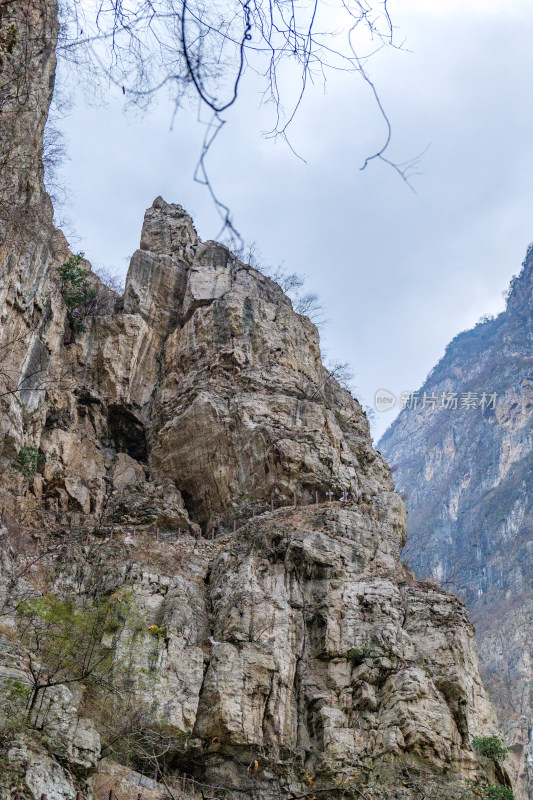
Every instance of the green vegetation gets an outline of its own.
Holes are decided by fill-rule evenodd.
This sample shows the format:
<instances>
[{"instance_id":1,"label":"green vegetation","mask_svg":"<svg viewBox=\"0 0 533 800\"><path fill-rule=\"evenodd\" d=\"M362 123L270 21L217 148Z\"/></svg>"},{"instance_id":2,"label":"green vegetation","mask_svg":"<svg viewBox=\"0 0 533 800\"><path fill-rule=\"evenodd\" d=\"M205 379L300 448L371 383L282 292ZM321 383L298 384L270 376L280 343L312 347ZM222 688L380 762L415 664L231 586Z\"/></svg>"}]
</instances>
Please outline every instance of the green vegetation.
<instances>
[{"instance_id":1,"label":"green vegetation","mask_svg":"<svg viewBox=\"0 0 533 800\"><path fill-rule=\"evenodd\" d=\"M46 460L46 455L40 452L36 446L28 445L24 445L20 449L11 463L11 468L16 472L20 473L24 478L28 480L35 476Z\"/></svg>"},{"instance_id":2,"label":"green vegetation","mask_svg":"<svg viewBox=\"0 0 533 800\"><path fill-rule=\"evenodd\" d=\"M62 284L61 292L67 308L68 318L73 330L82 331L87 328L83 318L89 313L98 293L91 285L88 271L82 265L85 253L72 254L58 269Z\"/></svg>"},{"instance_id":3,"label":"green vegetation","mask_svg":"<svg viewBox=\"0 0 533 800\"><path fill-rule=\"evenodd\" d=\"M486 800L514 800L514 795L511 789L507 787L503 786L499 784L489 784L484 790L483 797Z\"/></svg>"},{"instance_id":4,"label":"green vegetation","mask_svg":"<svg viewBox=\"0 0 533 800\"><path fill-rule=\"evenodd\" d=\"M484 800L514 800L514 795L511 789L500 784L491 784L482 782L479 779L475 781L467 780L466 782L473 795Z\"/></svg>"},{"instance_id":5,"label":"green vegetation","mask_svg":"<svg viewBox=\"0 0 533 800\"><path fill-rule=\"evenodd\" d=\"M0 738L8 737L12 734L17 733L29 727L26 707L30 693L30 689L29 685L22 681L12 678L5 678L0 685L0 706L1 710L0 725Z\"/></svg>"},{"instance_id":6,"label":"green vegetation","mask_svg":"<svg viewBox=\"0 0 533 800\"><path fill-rule=\"evenodd\" d=\"M506 758L508 751L503 744L501 740L498 736L493 735L489 737L474 737L472 740L472 747L476 753L496 761L501 761Z\"/></svg>"},{"instance_id":7,"label":"green vegetation","mask_svg":"<svg viewBox=\"0 0 533 800\"><path fill-rule=\"evenodd\" d=\"M168 631L166 626L161 626L153 625L148 628L148 633L153 637L159 640L164 641L167 635L168 635Z\"/></svg>"},{"instance_id":8,"label":"green vegetation","mask_svg":"<svg viewBox=\"0 0 533 800\"><path fill-rule=\"evenodd\" d=\"M362 662L365 658L369 658L375 657L376 654L367 646L360 647L354 647L349 650L343 655L345 659L352 660L358 664Z\"/></svg>"},{"instance_id":9,"label":"green vegetation","mask_svg":"<svg viewBox=\"0 0 533 800\"><path fill-rule=\"evenodd\" d=\"M41 699L46 690L59 685L83 682L86 687L107 687L111 685L114 662L113 646L126 626L132 613L130 594L121 592L99 601L91 601L81 605L73 598L64 599L51 595L34 598L20 604L17 609L19 637L26 653L27 701L25 705L28 716L35 723L34 709L38 712ZM112 631L113 643L105 643L104 634Z\"/></svg>"},{"instance_id":10,"label":"green vegetation","mask_svg":"<svg viewBox=\"0 0 533 800\"><path fill-rule=\"evenodd\" d=\"M14 24L9 24L3 31L0 27L0 70L3 66L4 57L12 54L15 47L18 41L18 31Z\"/></svg>"},{"instance_id":11,"label":"green vegetation","mask_svg":"<svg viewBox=\"0 0 533 800\"><path fill-rule=\"evenodd\" d=\"M155 718L152 695L158 679L151 672L150 661L158 656L168 632L165 625L152 625L137 608L134 591L129 587L123 587L110 595L95 597L80 596L75 590L63 597L51 593L14 601L14 626L3 626L2 635L17 648L17 664L15 676L0 678L0 774L8 771L1 762L8 744L21 734L30 733L31 737L47 745L54 735L57 707L54 697L62 686L81 688L81 692L76 699L79 715L92 718L101 738L102 754L149 775L172 775L177 758L185 747L190 734L176 726L167 724Z\"/></svg>"},{"instance_id":12,"label":"green vegetation","mask_svg":"<svg viewBox=\"0 0 533 800\"><path fill-rule=\"evenodd\" d=\"M46 733L55 687L76 685L82 689L82 700L79 713L92 718L101 736L102 752L152 775L177 753L187 735L179 729L153 720L151 701L144 702L139 690L149 692L154 682L146 679L150 670L143 670L137 659L138 647L144 648L140 636L149 639L146 624L137 610L133 590L123 587L111 595L98 599L83 599L74 593L65 598L50 594L32 598L18 604L16 611L16 635L7 637L16 640L21 659L21 676L0 679L0 760L2 755L2 743L27 730ZM157 635L157 646L164 646Z\"/></svg>"}]
</instances>

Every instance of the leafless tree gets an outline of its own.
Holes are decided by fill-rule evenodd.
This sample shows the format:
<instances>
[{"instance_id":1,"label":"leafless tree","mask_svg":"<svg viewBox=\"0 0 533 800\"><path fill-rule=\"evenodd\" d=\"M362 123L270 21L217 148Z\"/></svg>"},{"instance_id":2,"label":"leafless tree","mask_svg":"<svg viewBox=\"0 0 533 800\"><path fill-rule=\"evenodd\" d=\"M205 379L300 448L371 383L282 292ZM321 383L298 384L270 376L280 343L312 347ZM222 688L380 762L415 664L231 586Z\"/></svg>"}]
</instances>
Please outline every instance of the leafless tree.
<instances>
[{"instance_id":1,"label":"leafless tree","mask_svg":"<svg viewBox=\"0 0 533 800\"><path fill-rule=\"evenodd\" d=\"M228 209L215 195L207 173L206 158L210 148L226 122L225 114L238 100L243 81L251 76L260 82L263 102L272 109L272 124L265 136L284 139L289 145L288 132L309 86L317 82L326 85L328 75L335 70L356 74L365 81L374 95L385 126L384 144L365 160L362 170L374 159L386 161L408 182L412 164L396 164L386 156L392 134L389 121L366 69L367 58L380 48L395 46L394 30L385 0L303 0L297 3L292 0L97 0L61 0L60 9L63 27L57 53L68 61L84 68L86 74L103 76L124 94L126 102L145 108L162 90L170 93L175 115L186 100L198 101L200 117L205 124L205 135L194 178L208 186L223 220L225 232L236 235Z\"/></svg>"},{"instance_id":2,"label":"leafless tree","mask_svg":"<svg viewBox=\"0 0 533 800\"><path fill-rule=\"evenodd\" d=\"M0 618L12 615L20 604L26 602L36 595L36 591L31 581L36 569L59 552L62 545L56 541L43 543L37 540L31 531L24 526L24 514L18 514L19 519L4 519L4 524L1 530L1 550L0 573L2 577L2 589L0 595Z\"/></svg>"},{"instance_id":3,"label":"leafless tree","mask_svg":"<svg viewBox=\"0 0 533 800\"><path fill-rule=\"evenodd\" d=\"M117 295L122 295L124 291L124 279L116 272L105 267L96 267L92 266L92 271L100 280L103 285L112 292Z\"/></svg>"},{"instance_id":4,"label":"leafless tree","mask_svg":"<svg viewBox=\"0 0 533 800\"><path fill-rule=\"evenodd\" d=\"M279 266L273 270L264 270L267 275L279 285L291 300L294 310L299 314L307 316L318 328L325 324L326 320L324 316L324 308L317 293L304 291L305 277L295 272L289 273L283 267Z\"/></svg>"},{"instance_id":5,"label":"leafless tree","mask_svg":"<svg viewBox=\"0 0 533 800\"><path fill-rule=\"evenodd\" d=\"M341 362L337 360L325 361L325 367L329 374L325 379L326 384L328 381L335 380L344 389L351 392L353 389L352 385L354 377L353 370L349 362Z\"/></svg>"},{"instance_id":6,"label":"leafless tree","mask_svg":"<svg viewBox=\"0 0 533 800\"><path fill-rule=\"evenodd\" d=\"M44 131L43 140L43 154L42 158L45 176L45 180L46 188L51 200L56 213L59 208L64 207L67 201L67 192L65 184L60 175L59 168L66 156L66 147L63 135L55 120L49 119Z\"/></svg>"},{"instance_id":7,"label":"leafless tree","mask_svg":"<svg viewBox=\"0 0 533 800\"><path fill-rule=\"evenodd\" d=\"M343 389L352 393L352 385L353 373L349 363L336 361L327 363L323 368L321 381L315 382L303 376L300 385L301 399L317 402L323 401L325 396L338 385Z\"/></svg>"},{"instance_id":8,"label":"leafless tree","mask_svg":"<svg viewBox=\"0 0 533 800\"><path fill-rule=\"evenodd\" d=\"M37 337L33 337L33 341L28 346L28 338L26 334L20 334L9 339L0 345L0 400L13 396L23 399L32 392L45 393L52 388L65 391L72 390L73 386L72 377L68 366L63 367L59 373L50 374L48 353ZM21 363L21 350L25 356Z\"/></svg>"},{"instance_id":9,"label":"leafless tree","mask_svg":"<svg viewBox=\"0 0 533 800\"><path fill-rule=\"evenodd\" d=\"M235 247L235 254L244 262L261 272L279 285L285 294L290 298L294 310L299 314L306 316L320 329L327 321L324 315L324 308L317 293L304 291L305 277L295 272L289 272L281 265L274 267L266 263L256 243L246 244L242 242Z\"/></svg>"}]
</instances>

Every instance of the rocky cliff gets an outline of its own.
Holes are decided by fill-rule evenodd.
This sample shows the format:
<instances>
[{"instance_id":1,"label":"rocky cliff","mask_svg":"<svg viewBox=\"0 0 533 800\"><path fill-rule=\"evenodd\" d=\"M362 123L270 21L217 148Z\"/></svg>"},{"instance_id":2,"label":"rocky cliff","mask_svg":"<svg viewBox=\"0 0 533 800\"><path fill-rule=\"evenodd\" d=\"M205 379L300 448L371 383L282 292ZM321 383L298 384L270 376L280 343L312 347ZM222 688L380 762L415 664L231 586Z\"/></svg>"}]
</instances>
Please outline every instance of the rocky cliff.
<instances>
[{"instance_id":1,"label":"rocky cliff","mask_svg":"<svg viewBox=\"0 0 533 800\"><path fill-rule=\"evenodd\" d=\"M0 318L0 501L1 505L0 624L0 787L5 798L13 791L50 800L138 785L149 795L266 798L362 797L367 799L463 798L467 779L507 785L506 772L496 763L475 756L470 740L497 732L493 711L480 681L474 633L462 602L434 584L417 582L399 560L405 537L405 511L383 458L372 448L367 421L358 402L322 366L317 330L306 317L296 314L279 286L214 242L201 242L186 211L157 198L146 213L139 250L133 255L123 298L103 286L85 261L72 255L62 234L53 229L50 204L42 186L41 137L53 81L56 26L53 2L2 6L1 25L15 40L3 55L2 69L18 76L26 41L36 41L38 56L21 75L30 91L7 98L2 113L2 139L15 167L0 174L7 213L2 218Z\"/></svg>"},{"instance_id":2,"label":"rocky cliff","mask_svg":"<svg viewBox=\"0 0 533 800\"><path fill-rule=\"evenodd\" d=\"M378 447L394 467L397 488L407 494L410 562L418 576L432 576L464 599L476 623L484 675L505 727L522 788L521 796L533 797L533 671L533 606L532 602L533 548L533 251L530 246L520 274L512 282L506 310L494 319L488 319L456 337L415 397L407 398L407 406L383 437Z\"/></svg>"}]
</instances>

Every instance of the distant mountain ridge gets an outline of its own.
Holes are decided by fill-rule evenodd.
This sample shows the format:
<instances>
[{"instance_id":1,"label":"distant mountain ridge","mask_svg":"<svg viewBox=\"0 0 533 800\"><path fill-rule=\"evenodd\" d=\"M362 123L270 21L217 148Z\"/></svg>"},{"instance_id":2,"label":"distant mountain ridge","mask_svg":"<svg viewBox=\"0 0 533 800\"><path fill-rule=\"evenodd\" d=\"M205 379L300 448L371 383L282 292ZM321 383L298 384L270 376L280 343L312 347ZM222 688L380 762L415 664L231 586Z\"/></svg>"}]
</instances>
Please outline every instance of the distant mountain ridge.
<instances>
[{"instance_id":1,"label":"distant mountain ridge","mask_svg":"<svg viewBox=\"0 0 533 800\"><path fill-rule=\"evenodd\" d=\"M404 408L377 445L393 468L397 489L407 495L409 540L405 553L418 576L432 576L464 598L477 625L480 652L487 685L499 709L523 788L523 797L533 798L533 246L529 247L519 275L512 280L505 311L494 318L486 319L455 337L418 392L416 407ZM423 403L424 393L439 396L456 394L457 408ZM475 399L470 407L462 407L461 398L468 394ZM494 402L481 403L484 392L486 401L495 393Z\"/></svg>"}]
</instances>

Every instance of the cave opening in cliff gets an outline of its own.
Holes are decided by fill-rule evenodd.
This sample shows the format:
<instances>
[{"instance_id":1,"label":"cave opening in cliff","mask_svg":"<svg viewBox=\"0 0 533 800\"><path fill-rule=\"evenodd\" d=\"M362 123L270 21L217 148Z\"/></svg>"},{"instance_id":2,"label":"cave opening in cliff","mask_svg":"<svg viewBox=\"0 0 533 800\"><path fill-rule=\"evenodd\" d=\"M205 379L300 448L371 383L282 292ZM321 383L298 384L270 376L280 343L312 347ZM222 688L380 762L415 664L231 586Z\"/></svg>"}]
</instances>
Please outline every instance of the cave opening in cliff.
<instances>
[{"instance_id":1,"label":"cave opening in cliff","mask_svg":"<svg viewBox=\"0 0 533 800\"><path fill-rule=\"evenodd\" d=\"M125 453L137 461L143 463L147 463L147 445L145 427L129 409L122 405L117 404L109 405L108 412L108 426L109 436L113 445L117 452Z\"/></svg>"},{"instance_id":2,"label":"cave opening in cliff","mask_svg":"<svg viewBox=\"0 0 533 800\"><path fill-rule=\"evenodd\" d=\"M208 538L208 526L204 516L204 519L199 512L199 506L193 495L185 490L180 486L180 490L184 505L191 521L200 525L202 532L202 536Z\"/></svg>"}]
</instances>

